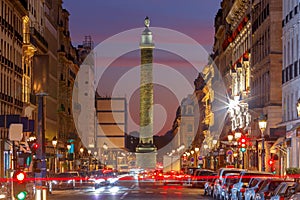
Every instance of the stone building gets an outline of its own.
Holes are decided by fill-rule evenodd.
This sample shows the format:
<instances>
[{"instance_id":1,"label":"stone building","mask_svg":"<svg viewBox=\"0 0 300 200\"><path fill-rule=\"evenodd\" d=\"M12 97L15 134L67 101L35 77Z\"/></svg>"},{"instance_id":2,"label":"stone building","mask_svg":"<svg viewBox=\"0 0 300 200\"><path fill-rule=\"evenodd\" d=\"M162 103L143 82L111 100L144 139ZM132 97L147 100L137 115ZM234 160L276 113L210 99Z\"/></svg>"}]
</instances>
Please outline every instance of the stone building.
<instances>
[{"instance_id":1,"label":"stone building","mask_svg":"<svg viewBox=\"0 0 300 200\"><path fill-rule=\"evenodd\" d=\"M285 168L294 167L300 167L299 148L299 121L299 113L297 113L297 103L299 102L300 94L300 81L299 77L300 73L300 67L299 40L299 16L300 18L299 11L300 13L299 6L300 6L298 1L283 1L282 22L283 29L282 42L283 49L282 76L282 125L286 127L286 136L287 140L284 146L284 136L275 151L287 156L287 159L282 161L281 163L284 167L283 171L285 171Z\"/></svg>"}]
</instances>

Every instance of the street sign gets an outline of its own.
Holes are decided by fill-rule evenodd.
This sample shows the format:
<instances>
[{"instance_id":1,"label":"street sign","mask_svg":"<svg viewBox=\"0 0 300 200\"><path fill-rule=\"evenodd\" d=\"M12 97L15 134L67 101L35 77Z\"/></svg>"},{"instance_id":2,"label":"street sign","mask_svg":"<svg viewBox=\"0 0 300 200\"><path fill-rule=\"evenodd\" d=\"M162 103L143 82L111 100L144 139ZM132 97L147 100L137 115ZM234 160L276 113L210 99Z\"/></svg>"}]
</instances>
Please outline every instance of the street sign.
<instances>
[{"instance_id":1,"label":"street sign","mask_svg":"<svg viewBox=\"0 0 300 200\"><path fill-rule=\"evenodd\" d=\"M23 135L23 124L10 124L9 129L9 140L14 141L20 141L22 139Z\"/></svg>"}]
</instances>

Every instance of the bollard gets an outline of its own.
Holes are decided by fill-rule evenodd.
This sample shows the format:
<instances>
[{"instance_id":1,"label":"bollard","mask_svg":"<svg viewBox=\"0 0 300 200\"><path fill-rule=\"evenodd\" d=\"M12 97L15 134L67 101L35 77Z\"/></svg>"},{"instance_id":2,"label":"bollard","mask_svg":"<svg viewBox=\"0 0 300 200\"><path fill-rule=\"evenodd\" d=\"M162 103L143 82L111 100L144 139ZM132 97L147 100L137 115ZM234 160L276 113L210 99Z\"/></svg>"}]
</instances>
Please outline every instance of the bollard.
<instances>
[{"instance_id":1,"label":"bollard","mask_svg":"<svg viewBox=\"0 0 300 200\"><path fill-rule=\"evenodd\" d=\"M48 190L47 192L48 188L45 186L37 186L36 189L35 200L47 200Z\"/></svg>"},{"instance_id":2,"label":"bollard","mask_svg":"<svg viewBox=\"0 0 300 200\"><path fill-rule=\"evenodd\" d=\"M40 186L36 186L36 189L35 200L42 200L41 186L40 188Z\"/></svg>"}]
</instances>

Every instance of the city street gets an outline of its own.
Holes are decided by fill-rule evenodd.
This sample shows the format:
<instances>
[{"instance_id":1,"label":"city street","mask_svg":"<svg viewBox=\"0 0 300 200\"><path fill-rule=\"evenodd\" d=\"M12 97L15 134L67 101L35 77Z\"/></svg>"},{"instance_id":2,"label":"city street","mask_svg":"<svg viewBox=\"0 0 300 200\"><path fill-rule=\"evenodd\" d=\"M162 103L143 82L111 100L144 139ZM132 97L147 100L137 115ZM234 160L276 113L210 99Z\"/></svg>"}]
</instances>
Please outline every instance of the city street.
<instances>
[{"instance_id":1,"label":"city street","mask_svg":"<svg viewBox=\"0 0 300 200\"><path fill-rule=\"evenodd\" d=\"M130 199L128 200L137 199L173 199L213 199L203 195L203 189L196 188L192 188L186 185L182 186L178 185L172 185L164 186L161 184L152 185L154 184L149 184L139 187L137 180L131 180L129 181L120 181L117 185L113 186L104 186L97 189L91 188L68 190L69 191L63 190L53 191L53 192L48 199L53 200L62 199L66 200L83 199L87 200L90 199Z\"/></svg>"}]
</instances>

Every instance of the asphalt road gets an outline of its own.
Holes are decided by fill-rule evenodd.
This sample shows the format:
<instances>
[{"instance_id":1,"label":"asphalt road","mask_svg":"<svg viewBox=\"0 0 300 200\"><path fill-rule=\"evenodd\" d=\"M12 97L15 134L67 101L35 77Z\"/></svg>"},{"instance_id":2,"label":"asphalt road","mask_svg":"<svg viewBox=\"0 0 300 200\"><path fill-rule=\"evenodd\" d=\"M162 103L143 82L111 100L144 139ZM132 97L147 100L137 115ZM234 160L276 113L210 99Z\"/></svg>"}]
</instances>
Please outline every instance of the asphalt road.
<instances>
[{"instance_id":1,"label":"asphalt road","mask_svg":"<svg viewBox=\"0 0 300 200\"><path fill-rule=\"evenodd\" d=\"M126 179L126 181L120 180L117 185L111 186L104 186L97 189L91 188L84 188L72 190L56 190L50 195L48 197L49 200L73 200L77 199L90 200L94 200L98 199L105 200L114 200L119 199L136 200L145 199L143 200L164 199L203 199L208 200L213 198L203 196L203 189L196 188L192 188L186 185L169 185L165 186L161 184L145 184L141 185L134 179L130 180Z\"/></svg>"}]
</instances>

